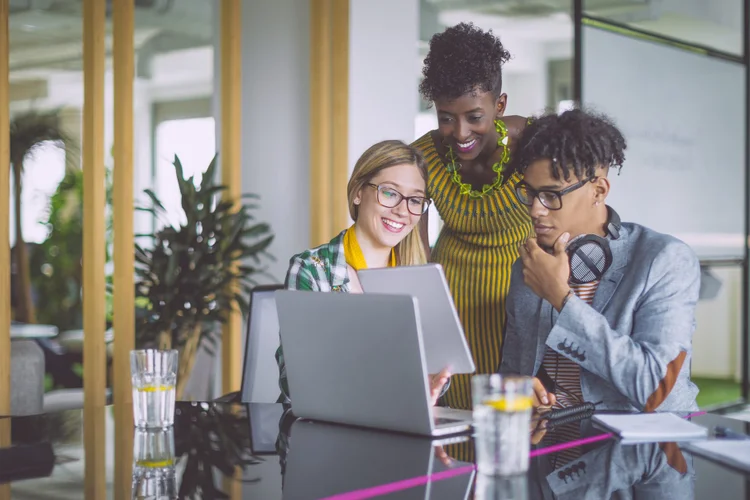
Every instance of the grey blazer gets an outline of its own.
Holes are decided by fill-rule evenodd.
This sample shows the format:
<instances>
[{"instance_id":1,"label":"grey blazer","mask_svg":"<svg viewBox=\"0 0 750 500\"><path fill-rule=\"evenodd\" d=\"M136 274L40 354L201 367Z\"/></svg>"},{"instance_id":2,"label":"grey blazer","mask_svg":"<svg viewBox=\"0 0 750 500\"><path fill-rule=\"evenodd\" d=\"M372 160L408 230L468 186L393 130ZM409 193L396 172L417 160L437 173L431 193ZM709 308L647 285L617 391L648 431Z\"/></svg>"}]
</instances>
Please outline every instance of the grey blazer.
<instances>
[{"instance_id":1,"label":"grey blazer","mask_svg":"<svg viewBox=\"0 0 750 500\"><path fill-rule=\"evenodd\" d=\"M538 457L531 469L530 498L565 500L595 500L608 499L629 500L689 500L694 498L695 473L692 455L684 455L676 443L623 444L616 440L609 440L602 446L598 446L590 451L584 450L582 456L557 470L551 470L551 460Z\"/></svg>"},{"instance_id":2,"label":"grey blazer","mask_svg":"<svg viewBox=\"0 0 750 500\"><path fill-rule=\"evenodd\" d=\"M623 223L618 240L610 240L613 262L600 281L591 306L576 297L571 297L559 314L547 301L538 297L524 283L520 258L513 266L509 293L506 301L507 315L500 372L533 375L538 374L547 346L581 366L581 387L584 399L590 402L602 402L598 409L638 411L684 411L697 409L696 398L699 389L689 380L695 317L694 312L700 288L700 268L697 256L686 244L675 238L632 223Z\"/></svg>"}]
</instances>

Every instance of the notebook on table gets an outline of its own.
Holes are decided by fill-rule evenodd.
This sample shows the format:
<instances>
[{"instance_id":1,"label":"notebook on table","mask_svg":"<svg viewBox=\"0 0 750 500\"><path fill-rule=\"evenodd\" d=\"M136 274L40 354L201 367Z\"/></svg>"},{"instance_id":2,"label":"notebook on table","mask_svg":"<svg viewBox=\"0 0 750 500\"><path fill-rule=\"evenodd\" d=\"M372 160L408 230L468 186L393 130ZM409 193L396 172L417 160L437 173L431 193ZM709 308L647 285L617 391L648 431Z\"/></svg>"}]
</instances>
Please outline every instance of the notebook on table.
<instances>
[{"instance_id":1,"label":"notebook on table","mask_svg":"<svg viewBox=\"0 0 750 500\"><path fill-rule=\"evenodd\" d=\"M708 429L687 420L673 413L644 413L640 414L598 414L593 416L593 420L602 427L619 436L624 443L665 442L679 442L706 439L708 435Z\"/></svg>"}]
</instances>

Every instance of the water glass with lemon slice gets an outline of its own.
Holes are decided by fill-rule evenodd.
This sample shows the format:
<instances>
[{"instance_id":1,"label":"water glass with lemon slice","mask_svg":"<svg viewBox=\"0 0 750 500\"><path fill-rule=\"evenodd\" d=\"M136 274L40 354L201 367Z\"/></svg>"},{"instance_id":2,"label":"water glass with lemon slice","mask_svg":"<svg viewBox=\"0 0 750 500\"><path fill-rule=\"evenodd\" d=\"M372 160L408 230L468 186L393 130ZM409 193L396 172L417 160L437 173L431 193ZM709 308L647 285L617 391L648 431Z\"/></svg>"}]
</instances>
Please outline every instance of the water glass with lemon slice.
<instances>
[{"instance_id":1,"label":"water glass with lemon slice","mask_svg":"<svg viewBox=\"0 0 750 500\"><path fill-rule=\"evenodd\" d=\"M524 473L528 470L529 463L530 441L529 429L532 410L532 379L529 377L492 375L476 375L472 379L473 415L475 431L475 446L478 471L482 474L493 476L507 476Z\"/></svg>"},{"instance_id":2,"label":"water glass with lemon slice","mask_svg":"<svg viewBox=\"0 0 750 500\"><path fill-rule=\"evenodd\" d=\"M133 498L140 500L172 499L177 498L177 493L175 471L175 452L173 428L155 430L151 429L135 429L134 441Z\"/></svg>"},{"instance_id":3,"label":"water glass with lemon slice","mask_svg":"<svg viewBox=\"0 0 750 500\"><path fill-rule=\"evenodd\" d=\"M172 426L174 422L175 400L178 354L176 350L164 350L146 349L131 351L131 371L133 394L134 423L137 428L157 428L162 429Z\"/></svg>"}]
</instances>

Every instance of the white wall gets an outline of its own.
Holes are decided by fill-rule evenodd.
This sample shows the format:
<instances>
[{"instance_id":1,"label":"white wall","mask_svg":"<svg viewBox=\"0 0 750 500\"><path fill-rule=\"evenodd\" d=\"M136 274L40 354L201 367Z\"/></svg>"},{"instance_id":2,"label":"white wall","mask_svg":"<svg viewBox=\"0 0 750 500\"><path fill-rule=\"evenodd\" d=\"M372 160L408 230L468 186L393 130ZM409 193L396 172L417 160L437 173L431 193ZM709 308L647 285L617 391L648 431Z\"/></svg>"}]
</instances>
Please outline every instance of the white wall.
<instances>
[{"instance_id":1,"label":"white wall","mask_svg":"<svg viewBox=\"0 0 750 500\"><path fill-rule=\"evenodd\" d=\"M359 156L374 143L387 139L399 139L409 143L415 138L415 118L419 105L417 89L418 81L414 62L418 60L419 16L419 0L350 0L349 102L349 171L351 171Z\"/></svg>"},{"instance_id":2,"label":"white wall","mask_svg":"<svg viewBox=\"0 0 750 500\"><path fill-rule=\"evenodd\" d=\"M270 262L268 270L274 278L262 281L283 282L291 256L308 248L309 244L309 92L309 8L307 3L294 0L256 0L243 3L242 16L242 192L259 194L261 198L256 215L259 221L269 222L276 237L268 252L276 257L276 262ZM217 145L221 144L219 92L215 92L214 102L217 127ZM220 73L216 64L214 87L220 89ZM214 47L219 55L218 29Z\"/></svg>"},{"instance_id":3,"label":"white wall","mask_svg":"<svg viewBox=\"0 0 750 500\"><path fill-rule=\"evenodd\" d=\"M713 299L699 301L696 310L696 329L693 339L693 351L692 374L698 376L741 380L741 268L716 268L711 270L712 274L722 282L718 296Z\"/></svg>"}]
</instances>

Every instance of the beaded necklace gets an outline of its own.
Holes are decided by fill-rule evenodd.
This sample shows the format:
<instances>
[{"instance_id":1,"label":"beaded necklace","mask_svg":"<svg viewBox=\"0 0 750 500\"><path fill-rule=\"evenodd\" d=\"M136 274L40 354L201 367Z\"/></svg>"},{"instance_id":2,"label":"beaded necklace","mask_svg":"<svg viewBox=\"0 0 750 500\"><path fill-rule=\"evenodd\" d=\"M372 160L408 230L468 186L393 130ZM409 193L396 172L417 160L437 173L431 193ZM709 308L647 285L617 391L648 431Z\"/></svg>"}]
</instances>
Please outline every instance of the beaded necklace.
<instances>
[{"instance_id":1,"label":"beaded necklace","mask_svg":"<svg viewBox=\"0 0 750 500\"><path fill-rule=\"evenodd\" d=\"M499 136L498 143L498 147L502 149L501 159L492 166L492 170L497 174L496 178L492 184L484 184L481 190L474 190L470 184L464 183L459 171L463 167L457 162L451 146L448 146L447 157L450 163L446 165L447 170L452 173L452 181L460 187L460 194L467 195L471 198L481 198L489 192L495 190L502 184L503 176L503 171L510 158L509 147L508 148L509 139L506 126L503 121L499 120L494 121L496 131Z\"/></svg>"}]
</instances>

